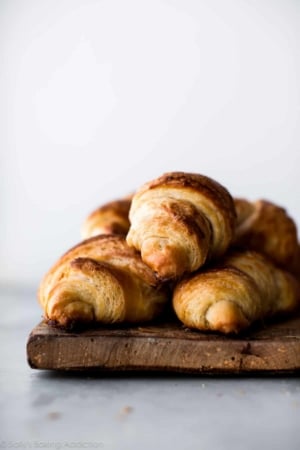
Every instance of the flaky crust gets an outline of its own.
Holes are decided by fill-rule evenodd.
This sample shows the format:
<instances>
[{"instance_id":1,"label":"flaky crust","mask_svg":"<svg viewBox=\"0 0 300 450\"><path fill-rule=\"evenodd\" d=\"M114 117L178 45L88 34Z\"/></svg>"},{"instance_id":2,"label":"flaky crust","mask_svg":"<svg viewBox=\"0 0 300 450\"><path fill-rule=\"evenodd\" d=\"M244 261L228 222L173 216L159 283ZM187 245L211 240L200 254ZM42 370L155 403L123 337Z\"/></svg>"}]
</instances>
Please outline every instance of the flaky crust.
<instances>
[{"instance_id":1,"label":"flaky crust","mask_svg":"<svg viewBox=\"0 0 300 450\"><path fill-rule=\"evenodd\" d=\"M300 286L298 281L289 273L276 267L271 261L261 254L251 251L235 253L227 257L222 264L217 267L189 276L176 285L173 295L173 307L178 317L186 326L205 331L209 330L225 333L237 333L245 329L258 320L262 320L273 315L287 313L292 311L299 307L300 299Z\"/></svg>"},{"instance_id":2,"label":"flaky crust","mask_svg":"<svg viewBox=\"0 0 300 450\"><path fill-rule=\"evenodd\" d=\"M255 250L263 253L273 260L279 266L296 274L300 275L300 255L296 224L293 220L287 213L285 209L271 202L264 200L259 200L252 202L245 199L236 198L234 200L237 213L237 226L234 241L234 245L238 247Z\"/></svg>"},{"instance_id":3,"label":"flaky crust","mask_svg":"<svg viewBox=\"0 0 300 450\"><path fill-rule=\"evenodd\" d=\"M133 249L128 247L124 238L116 235L101 235L82 242L65 253L48 272L41 282L38 293L38 298L44 312L45 318L58 324L67 327L75 323L83 323L98 322L102 323L139 322L150 320L160 313L167 300L167 291L159 282L150 268L143 263L138 253Z\"/></svg>"},{"instance_id":4,"label":"flaky crust","mask_svg":"<svg viewBox=\"0 0 300 450\"><path fill-rule=\"evenodd\" d=\"M94 210L85 220L81 229L81 235L82 239L85 239L102 234L115 234L126 235L129 229L130 224L129 221L129 211L131 204L132 195L125 197L125 198L109 202Z\"/></svg>"},{"instance_id":5,"label":"flaky crust","mask_svg":"<svg viewBox=\"0 0 300 450\"><path fill-rule=\"evenodd\" d=\"M232 239L235 226L235 211L232 197L226 189L211 178L198 174L179 172L165 173L159 178L145 184L137 191L133 197L129 215L131 225L126 239L129 245L141 252L142 259L154 270L161 279L174 279L186 272L191 272L196 270L208 260L217 258L224 254Z\"/></svg>"}]
</instances>

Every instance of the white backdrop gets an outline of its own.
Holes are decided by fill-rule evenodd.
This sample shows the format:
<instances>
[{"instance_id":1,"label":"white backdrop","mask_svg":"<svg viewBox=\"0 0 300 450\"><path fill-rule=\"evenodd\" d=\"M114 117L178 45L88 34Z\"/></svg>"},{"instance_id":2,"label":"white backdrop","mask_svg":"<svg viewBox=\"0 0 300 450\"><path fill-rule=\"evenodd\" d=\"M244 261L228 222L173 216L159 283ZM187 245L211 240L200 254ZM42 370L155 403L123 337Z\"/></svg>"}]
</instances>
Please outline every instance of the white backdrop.
<instances>
[{"instance_id":1,"label":"white backdrop","mask_svg":"<svg viewBox=\"0 0 300 450\"><path fill-rule=\"evenodd\" d=\"M87 213L102 203L128 193L144 182L171 170L193 171L209 175L225 185L236 196L245 196L250 199L267 198L284 206L300 225L299 182L300 107L299 2L286 0L151 0L147 1L55 0L0 0L0 146L1 152L0 279L2 283L24 283L36 286L43 274L61 254L80 239L79 229Z\"/></svg>"}]
</instances>

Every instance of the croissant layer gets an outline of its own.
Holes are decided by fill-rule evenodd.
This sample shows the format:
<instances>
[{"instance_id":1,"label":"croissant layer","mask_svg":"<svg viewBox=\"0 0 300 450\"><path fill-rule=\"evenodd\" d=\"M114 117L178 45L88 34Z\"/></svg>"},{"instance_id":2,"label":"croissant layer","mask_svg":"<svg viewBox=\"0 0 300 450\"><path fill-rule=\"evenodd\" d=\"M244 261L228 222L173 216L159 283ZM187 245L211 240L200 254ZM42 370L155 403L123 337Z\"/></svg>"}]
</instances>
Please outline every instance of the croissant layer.
<instances>
[{"instance_id":1,"label":"croissant layer","mask_svg":"<svg viewBox=\"0 0 300 450\"><path fill-rule=\"evenodd\" d=\"M45 318L66 327L70 324L80 322L99 322L103 323L126 322L139 322L150 320L159 314L168 298L166 288L160 284L152 270L144 264L139 255L134 249L128 247L124 238L116 235L101 235L82 242L63 255L45 276L40 285L38 295L39 301L44 311Z\"/></svg>"},{"instance_id":2,"label":"croissant layer","mask_svg":"<svg viewBox=\"0 0 300 450\"><path fill-rule=\"evenodd\" d=\"M129 215L131 225L126 239L129 245L141 252L142 259L154 270L161 279L177 278L186 272L193 272L203 265L207 260L219 257L226 251L233 237L235 224L235 211L232 197L226 189L215 181L203 175L179 172L172 172L164 175L157 179L147 183L139 189L133 197Z\"/></svg>"},{"instance_id":3,"label":"croissant layer","mask_svg":"<svg viewBox=\"0 0 300 450\"><path fill-rule=\"evenodd\" d=\"M300 275L300 252L297 233L297 228L295 222L287 213L285 209L271 202L264 200L258 200L254 202L250 202L244 199L234 198L237 215L237 224L234 241L234 245L243 248L255 250L265 254L279 266L296 274Z\"/></svg>"},{"instance_id":4,"label":"croissant layer","mask_svg":"<svg viewBox=\"0 0 300 450\"><path fill-rule=\"evenodd\" d=\"M247 251L233 254L227 257L222 264L215 268L208 269L189 276L178 283L173 294L173 307L178 317L186 326L204 331L209 330L225 333L237 333L248 327L255 322L280 313L284 314L293 311L299 306L300 296L300 286L298 281L289 273L278 268L261 254L251 251Z\"/></svg>"},{"instance_id":5,"label":"croissant layer","mask_svg":"<svg viewBox=\"0 0 300 450\"><path fill-rule=\"evenodd\" d=\"M102 234L115 234L126 235L129 229L130 224L129 221L129 211L131 203L131 196L118 200L112 201L101 206L92 212L85 220L82 226L81 233L82 238L85 239Z\"/></svg>"}]
</instances>

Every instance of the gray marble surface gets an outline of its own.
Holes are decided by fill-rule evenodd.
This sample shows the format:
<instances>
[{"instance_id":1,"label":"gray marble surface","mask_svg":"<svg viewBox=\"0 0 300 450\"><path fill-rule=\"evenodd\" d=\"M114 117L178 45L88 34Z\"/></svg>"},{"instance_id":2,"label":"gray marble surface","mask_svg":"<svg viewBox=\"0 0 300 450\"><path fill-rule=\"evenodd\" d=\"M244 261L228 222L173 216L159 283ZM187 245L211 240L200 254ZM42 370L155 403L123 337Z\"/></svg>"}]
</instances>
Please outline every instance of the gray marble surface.
<instances>
[{"instance_id":1,"label":"gray marble surface","mask_svg":"<svg viewBox=\"0 0 300 450\"><path fill-rule=\"evenodd\" d=\"M114 375L65 374L33 370L26 363L26 342L31 329L40 321L41 313L33 291L8 287L0 289L1 315L0 319L1 359L0 436L0 448L46 448L65 449L69 448L134 450L139 449L236 450L268 449L277 450L295 450L300 448L300 377L281 377L277 378L259 377L254 378L165 375Z\"/></svg>"}]
</instances>

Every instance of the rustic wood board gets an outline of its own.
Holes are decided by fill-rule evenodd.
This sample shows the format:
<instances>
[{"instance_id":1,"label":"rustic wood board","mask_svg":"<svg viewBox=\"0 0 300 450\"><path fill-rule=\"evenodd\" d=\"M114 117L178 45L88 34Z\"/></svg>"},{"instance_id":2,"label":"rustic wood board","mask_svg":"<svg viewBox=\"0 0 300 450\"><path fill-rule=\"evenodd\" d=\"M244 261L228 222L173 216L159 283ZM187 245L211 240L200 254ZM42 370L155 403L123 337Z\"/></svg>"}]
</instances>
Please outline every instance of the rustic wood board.
<instances>
[{"instance_id":1,"label":"rustic wood board","mask_svg":"<svg viewBox=\"0 0 300 450\"><path fill-rule=\"evenodd\" d=\"M40 323L30 334L27 344L28 363L32 368L41 369L70 370L136 371L185 372L197 374L249 374L253 373L276 374L300 374L300 316L291 319L266 325L238 337L230 337L209 333L203 333L187 329L175 321L132 327L102 327L76 332L68 332Z\"/></svg>"}]
</instances>

